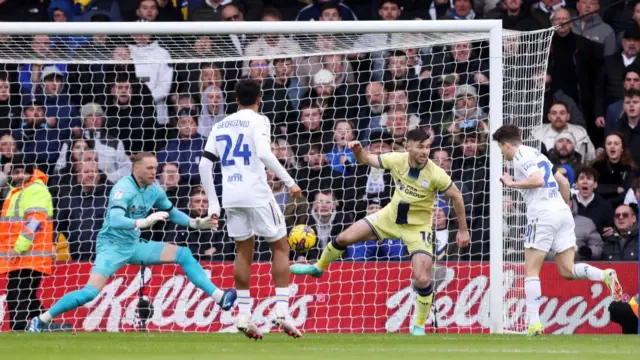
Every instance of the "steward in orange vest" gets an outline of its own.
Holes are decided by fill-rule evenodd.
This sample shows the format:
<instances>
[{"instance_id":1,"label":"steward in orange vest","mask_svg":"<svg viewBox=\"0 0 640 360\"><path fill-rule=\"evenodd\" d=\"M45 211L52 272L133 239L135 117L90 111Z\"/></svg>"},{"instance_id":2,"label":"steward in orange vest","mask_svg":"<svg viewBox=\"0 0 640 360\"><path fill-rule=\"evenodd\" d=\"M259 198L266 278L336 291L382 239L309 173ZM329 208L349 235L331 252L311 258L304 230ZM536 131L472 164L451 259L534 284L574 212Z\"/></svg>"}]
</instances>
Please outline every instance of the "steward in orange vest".
<instances>
[{"instance_id":1,"label":"steward in orange vest","mask_svg":"<svg viewBox=\"0 0 640 360\"><path fill-rule=\"evenodd\" d=\"M44 173L34 167L33 159L25 157L21 154L16 154L12 157L10 179L11 188L4 202L0 215L0 274L7 274L7 295L6 299L10 318L10 328L15 331L26 330L30 319L40 314L42 308L37 293L42 277L51 274L54 251L53 240L53 212L52 197L46 185L47 177Z\"/></svg>"}]
</instances>

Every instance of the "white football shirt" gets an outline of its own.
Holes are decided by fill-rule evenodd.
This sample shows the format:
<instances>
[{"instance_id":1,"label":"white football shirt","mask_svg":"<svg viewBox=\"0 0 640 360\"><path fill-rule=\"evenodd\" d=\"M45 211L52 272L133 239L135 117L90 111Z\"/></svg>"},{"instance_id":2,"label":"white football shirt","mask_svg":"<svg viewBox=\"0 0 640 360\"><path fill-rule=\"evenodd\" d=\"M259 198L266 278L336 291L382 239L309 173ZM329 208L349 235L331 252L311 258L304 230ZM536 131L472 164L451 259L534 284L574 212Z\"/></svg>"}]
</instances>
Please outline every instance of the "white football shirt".
<instances>
[{"instance_id":1,"label":"white football shirt","mask_svg":"<svg viewBox=\"0 0 640 360\"><path fill-rule=\"evenodd\" d=\"M266 151L270 153L270 126L268 118L248 109L243 109L229 116L213 126L204 149L219 158L222 170L222 182L223 188L222 207L258 207L268 204L273 195L268 185L264 163L260 159L259 151Z\"/></svg>"},{"instance_id":2,"label":"white football shirt","mask_svg":"<svg viewBox=\"0 0 640 360\"><path fill-rule=\"evenodd\" d=\"M536 171L540 171L543 175L544 179L544 183L543 187L531 189L519 189L522 196L527 207L527 215L529 219L538 217L544 213L555 213L561 211L569 211L569 207L564 201L561 194L553 173L553 166L546 156L540 153L537 149L528 146L520 145L513 160L515 176L514 180L519 181L524 180Z\"/></svg>"}]
</instances>

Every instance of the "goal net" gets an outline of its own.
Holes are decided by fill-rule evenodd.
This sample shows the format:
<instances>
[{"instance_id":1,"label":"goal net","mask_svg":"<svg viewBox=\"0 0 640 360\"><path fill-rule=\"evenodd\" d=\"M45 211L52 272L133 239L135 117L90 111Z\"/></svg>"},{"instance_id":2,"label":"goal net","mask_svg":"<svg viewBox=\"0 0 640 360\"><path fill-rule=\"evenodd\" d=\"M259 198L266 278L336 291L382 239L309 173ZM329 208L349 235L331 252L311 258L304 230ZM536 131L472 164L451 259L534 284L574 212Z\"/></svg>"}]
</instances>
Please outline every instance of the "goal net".
<instances>
[{"instance_id":1,"label":"goal net","mask_svg":"<svg viewBox=\"0 0 640 360\"><path fill-rule=\"evenodd\" d=\"M403 151L406 131L419 127L432 134L431 159L448 173L463 193L472 246L456 249L457 219L451 203L439 196L433 217L436 298L428 328L451 333L520 331L524 329L523 213L519 197L503 190L496 180L503 171L502 157L488 138L504 122L523 127L525 136L542 121L544 81L552 29L530 33L502 32L499 21L333 23L155 24L49 24L19 28L0 26L0 154L4 228L0 238L12 238L23 225L13 207L20 176L13 176L9 164L19 168L16 159L32 164L34 175L46 182L52 197L51 232L43 232L28 252L10 261L0 261L0 269L7 280L0 279L0 318L3 330L16 329L67 292L84 287L96 253L96 236L103 224L113 183L132 173L128 155L147 150L156 154L159 164L157 180L175 206L193 217L206 215L208 204L200 184L198 166L210 127L237 110L233 85L240 79L250 78L262 83L262 112L271 121L272 151L304 190L304 200L290 200L281 180L266 172L288 230L297 224L308 224L317 234L317 244L309 253L291 252L291 262L315 261L328 241L351 224L387 205L395 189L389 173L357 164L345 143L359 139L371 153ZM372 240L349 248L320 280L292 276L290 310L294 323L306 332L407 332L415 318L410 256L399 239ZM172 265L142 267L133 263L119 270L95 300L54 320L53 329L88 331L234 331L235 311L223 312L186 278L180 267ZM218 232L188 230L167 222L141 234L143 239L167 242L189 247L218 286L233 287L234 244L222 226ZM257 242L251 284L253 320L265 331L273 330L269 321L276 298L270 273L270 250L265 242ZM0 239L0 251L6 256L14 246ZM140 299L147 299L152 312L139 312ZM218 164L213 172L218 186L222 180Z\"/></svg>"}]
</instances>

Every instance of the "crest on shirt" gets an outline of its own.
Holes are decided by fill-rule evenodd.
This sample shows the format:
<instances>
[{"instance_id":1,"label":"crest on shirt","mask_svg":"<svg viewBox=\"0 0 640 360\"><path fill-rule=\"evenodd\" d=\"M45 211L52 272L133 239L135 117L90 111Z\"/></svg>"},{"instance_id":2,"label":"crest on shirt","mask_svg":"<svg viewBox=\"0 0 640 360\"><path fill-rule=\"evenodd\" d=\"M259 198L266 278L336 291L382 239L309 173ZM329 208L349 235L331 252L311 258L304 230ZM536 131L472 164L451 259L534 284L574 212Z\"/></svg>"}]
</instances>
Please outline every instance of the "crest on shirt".
<instances>
[{"instance_id":1,"label":"crest on shirt","mask_svg":"<svg viewBox=\"0 0 640 360\"><path fill-rule=\"evenodd\" d=\"M427 180L423 180L421 183L421 187L424 188L428 188L429 184L429 181Z\"/></svg>"},{"instance_id":2,"label":"crest on shirt","mask_svg":"<svg viewBox=\"0 0 640 360\"><path fill-rule=\"evenodd\" d=\"M405 186L402 182L402 181L398 179L396 185L400 191L404 190Z\"/></svg>"},{"instance_id":3,"label":"crest on shirt","mask_svg":"<svg viewBox=\"0 0 640 360\"><path fill-rule=\"evenodd\" d=\"M114 193L114 199L117 200L121 199L123 197L124 193L124 191L120 189L118 190Z\"/></svg>"}]
</instances>

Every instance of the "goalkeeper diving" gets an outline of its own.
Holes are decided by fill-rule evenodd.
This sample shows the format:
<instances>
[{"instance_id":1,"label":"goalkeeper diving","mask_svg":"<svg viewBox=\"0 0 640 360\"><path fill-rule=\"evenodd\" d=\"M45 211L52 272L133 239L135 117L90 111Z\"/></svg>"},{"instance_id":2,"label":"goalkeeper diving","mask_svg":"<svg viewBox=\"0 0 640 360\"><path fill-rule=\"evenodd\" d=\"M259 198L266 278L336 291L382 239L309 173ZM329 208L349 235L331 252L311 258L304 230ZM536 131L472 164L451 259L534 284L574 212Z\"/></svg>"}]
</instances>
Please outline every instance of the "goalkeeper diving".
<instances>
[{"instance_id":1,"label":"goalkeeper diving","mask_svg":"<svg viewBox=\"0 0 640 360\"><path fill-rule=\"evenodd\" d=\"M529 337L544 333L543 325L540 320L539 311L542 299L541 283L539 273L548 253L553 251L559 274L566 280L590 280L604 282L616 302L622 299L622 289L614 269L603 270L587 264L574 262L576 245L575 224L572 213L567 204L570 199L570 189L568 180L555 169L547 157L534 148L523 145L519 129L513 125L503 125L492 134L493 140L497 142L506 160L513 161L514 175L504 174L500 180L505 186L519 190L527 207L528 224L525 236L525 270L526 276L524 284L526 309Z\"/></svg>"},{"instance_id":2,"label":"goalkeeper diving","mask_svg":"<svg viewBox=\"0 0 640 360\"><path fill-rule=\"evenodd\" d=\"M348 144L358 162L377 168L390 170L395 183L395 189L391 202L378 212L358 221L334 238L327 244L316 264L294 264L289 268L292 273L298 275L310 275L317 278L321 277L330 263L341 257L348 246L358 242L373 239L400 238L407 247L412 261L412 282L417 295L417 318L411 335L420 336L425 335L425 325L433 300L433 288L431 276L434 259L432 243L434 239L432 224L433 210L437 195L441 193L451 199L459 222L459 228L456 238L458 247L463 248L469 246L469 237L462 194L445 171L429 160L431 140L428 133L420 129L414 129L407 133L406 152L397 152L375 155L368 153L357 140Z\"/></svg>"},{"instance_id":3,"label":"goalkeeper diving","mask_svg":"<svg viewBox=\"0 0 640 360\"><path fill-rule=\"evenodd\" d=\"M167 243L151 241L140 241L140 230L149 228L159 221L169 220L179 225L195 229L208 230L217 228L217 219L205 217L193 219L173 206L166 194L155 182L158 164L154 154L142 152L132 157L133 168L132 175L120 179L110 192L108 208L104 223L97 237L97 255L88 281L84 288L67 293L48 310L39 316L32 319L29 328L29 332L40 332L56 316L84 305L96 297L106 284L109 278L125 264L150 265L174 263L180 265L189 280L213 299L225 311L232 308L237 296L235 289L222 290L215 286L193 255L189 248ZM148 215L152 208L160 210Z\"/></svg>"}]
</instances>

